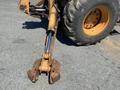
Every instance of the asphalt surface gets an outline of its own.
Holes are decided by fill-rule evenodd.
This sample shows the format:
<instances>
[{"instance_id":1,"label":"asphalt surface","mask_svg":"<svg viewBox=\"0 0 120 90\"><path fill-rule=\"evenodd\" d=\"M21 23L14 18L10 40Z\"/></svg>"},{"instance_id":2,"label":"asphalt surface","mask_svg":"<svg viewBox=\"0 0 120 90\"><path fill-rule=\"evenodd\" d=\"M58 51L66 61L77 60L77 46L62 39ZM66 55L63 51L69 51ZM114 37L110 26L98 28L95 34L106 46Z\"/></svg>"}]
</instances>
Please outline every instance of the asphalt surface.
<instances>
[{"instance_id":1,"label":"asphalt surface","mask_svg":"<svg viewBox=\"0 0 120 90\"><path fill-rule=\"evenodd\" d=\"M48 80L47 76L43 75L40 76L38 81L35 83L31 83L31 82L27 77L26 71L31 68L34 61L40 58L42 54L44 45L46 22L45 20L43 21L28 16L19 11L18 12L17 0L0 0L0 90L120 90L120 37L119 32L120 27L116 26L115 28L118 32L113 33L105 39L95 45L87 46L83 46L77 47L75 46L68 40L62 35L58 35L57 38L54 51L54 56L61 64L61 79L53 85L49 85L47 81Z\"/></svg>"}]
</instances>

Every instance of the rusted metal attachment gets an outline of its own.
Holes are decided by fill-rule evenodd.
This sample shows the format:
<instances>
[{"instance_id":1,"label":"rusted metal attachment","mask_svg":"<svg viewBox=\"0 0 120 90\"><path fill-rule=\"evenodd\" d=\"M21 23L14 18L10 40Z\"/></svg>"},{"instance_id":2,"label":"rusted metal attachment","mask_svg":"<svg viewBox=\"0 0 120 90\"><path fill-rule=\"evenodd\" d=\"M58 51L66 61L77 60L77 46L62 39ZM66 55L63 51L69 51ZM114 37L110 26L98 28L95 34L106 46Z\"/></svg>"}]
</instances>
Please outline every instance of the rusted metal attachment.
<instances>
[{"instance_id":1,"label":"rusted metal attachment","mask_svg":"<svg viewBox=\"0 0 120 90\"><path fill-rule=\"evenodd\" d=\"M49 83L52 84L58 80L60 79L60 64L57 60L53 59L51 66L51 69L49 73Z\"/></svg>"},{"instance_id":2,"label":"rusted metal attachment","mask_svg":"<svg viewBox=\"0 0 120 90\"><path fill-rule=\"evenodd\" d=\"M30 79L34 84L38 79L39 75L42 73L46 73L48 76L48 80L49 78L48 82L51 84L52 84L58 80L59 80L60 76L60 64L57 60L53 59L52 54L55 38L58 24L58 15L59 17L58 12L57 5L55 4L55 0L42 0L38 0L38 3L34 6L35 5L30 5L29 0L20 0L19 2L19 6L20 10L22 10L27 14L31 16L47 16L49 22L48 24L48 28L46 37L45 42L45 47L44 52L41 59L37 60L33 65L32 69L31 69L27 72L29 80ZM47 7L43 6L41 7L45 2L46 1L47 1Z\"/></svg>"},{"instance_id":3,"label":"rusted metal attachment","mask_svg":"<svg viewBox=\"0 0 120 90\"><path fill-rule=\"evenodd\" d=\"M51 58L50 55L48 58L48 54L44 54L42 59L41 60L37 60L34 64L32 68L32 69L27 72L29 78L34 84L38 79L39 75L42 73L46 73L48 76L48 80L49 84L53 84L55 82L60 79L60 63L56 60Z\"/></svg>"},{"instance_id":4,"label":"rusted metal attachment","mask_svg":"<svg viewBox=\"0 0 120 90\"><path fill-rule=\"evenodd\" d=\"M34 84L38 79L38 77L40 73L39 71L39 67L41 63L41 60L39 60L35 61L35 63L33 65L32 69L27 72L29 80L30 79Z\"/></svg>"}]
</instances>

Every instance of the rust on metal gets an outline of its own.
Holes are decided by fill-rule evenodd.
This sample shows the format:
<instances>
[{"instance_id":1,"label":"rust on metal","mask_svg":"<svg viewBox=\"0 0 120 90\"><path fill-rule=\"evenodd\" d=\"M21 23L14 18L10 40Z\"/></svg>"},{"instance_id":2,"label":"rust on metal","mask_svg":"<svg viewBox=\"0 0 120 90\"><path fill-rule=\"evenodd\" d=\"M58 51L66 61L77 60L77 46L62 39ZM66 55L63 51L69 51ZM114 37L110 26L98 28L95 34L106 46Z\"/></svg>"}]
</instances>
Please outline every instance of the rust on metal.
<instances>
[{"instance_id":1,"label":"rust on metal","mask_svg":"<svg viewBox=\"0 0 120 90\"><path fill-rule=\"evenodd\" d=\"M49 20L48 25L48 31L50 32L54 32L52 38L49 39L48 35L46 36L45 43L45 48L48 45L50 45L50 48L45 51L44 52L41 59L37 60L33 65L32 69L28 70L27 75L28 73L28 78L33 82L35 83L38 79L39 74L43 73L47 73L49 77L49 80L48 80L50 84L52 84L58 80L59 80L60 76L60 63L54 59L52 57L52 51L54 44L55 37L57 28L56 28L58 24L57 25L58 21L57 23L58 19L58 12L55 4L55 0L48 0L48 22ZM33 11L34 13L35 15L36 13L36 11L35 11L37 7L38 7L45 3L45 0L37 0L37 2L36 6L31 6L30 5L29 0L19 0L19 7L21 11L22 9L25 13L30 15L32 14L34 14L29 11ZM38 8L38 10L42 10L44 9ZM52 43L48 43L48 39L50 42ZM29 8L31 7L31 9ZM40 15L39 13L38 15Z\"/></svg>"}]
</instances>

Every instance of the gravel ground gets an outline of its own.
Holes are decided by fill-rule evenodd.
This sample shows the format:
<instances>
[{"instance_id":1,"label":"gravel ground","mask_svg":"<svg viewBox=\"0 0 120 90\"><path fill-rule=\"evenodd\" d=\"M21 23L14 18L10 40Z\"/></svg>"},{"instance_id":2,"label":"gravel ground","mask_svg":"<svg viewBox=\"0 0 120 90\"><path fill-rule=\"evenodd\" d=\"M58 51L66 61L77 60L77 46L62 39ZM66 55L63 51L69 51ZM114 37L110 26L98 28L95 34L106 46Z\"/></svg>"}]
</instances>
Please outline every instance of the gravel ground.
<instances>
[{"instance_id":1,"label":"gravel ground","mask_svg":"<svg viewBox=\"0 0 120 90\"><path fill-rule=\"evenodd\" d=\"M36 59L39 59L42 54L43 51L45 35L46 21L41 21L41 20L30 17L18 11L17 0L1 0L0 3L0 43L1 41L0 48L0 90L120 90L120 37L119 33L114 33L102 41L102 42L95 45L87 46L83 46L77 47L75 46L63 36L61 35L57 36L56 44L55 45L54 56L61 64L61 79L53 85L49 85L47 81L48 80L47 76L43 75L40 76L39 80L35 83L31 83L31 82L27 77L26 71L32 67L32 65ZM119 26L115 26L115 30L120 31Z\"/></svg>"}]
</instances>

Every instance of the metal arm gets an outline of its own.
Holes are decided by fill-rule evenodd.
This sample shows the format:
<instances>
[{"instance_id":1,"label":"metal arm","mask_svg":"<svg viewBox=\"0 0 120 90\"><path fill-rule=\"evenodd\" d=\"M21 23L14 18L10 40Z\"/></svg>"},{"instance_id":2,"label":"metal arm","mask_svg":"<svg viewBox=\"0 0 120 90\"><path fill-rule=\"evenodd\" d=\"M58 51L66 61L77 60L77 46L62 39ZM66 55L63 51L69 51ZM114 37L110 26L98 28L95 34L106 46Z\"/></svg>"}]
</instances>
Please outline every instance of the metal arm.
<instances>
[{"instance_id":1,"label":"metal arm","mask_svg":"<svg viewBox=\"0 0 120 90\"><path fill-rule=\"evenodd\" d=\"M54 59L53 60L52 53L52 52L54 44L56 34L57 30L58 20L58 11L55 4L55 0L49 0L47 1L48 5L47 4L48 9L47 11L47 8L42 8L37 5L41 5L44 1L45 3L45 0L38 0L41 2L36 5L37 6L30 5L29 0L20 0L19 3L19 7L20 9L25 11L25 13L31 15L35 15L35 14L39 16L44 12L47 12L48 14L48 28L46 37L45 42L45 50L43 54L41 59L36 61L33 66L32 69L27 72L29 78L32 82L36 82L38 79L39 72L40 73L44 72L48 74L49 78L49 83L51 84L58 80L60 76L60 63Z\"/></svg>"}]
</instances>

